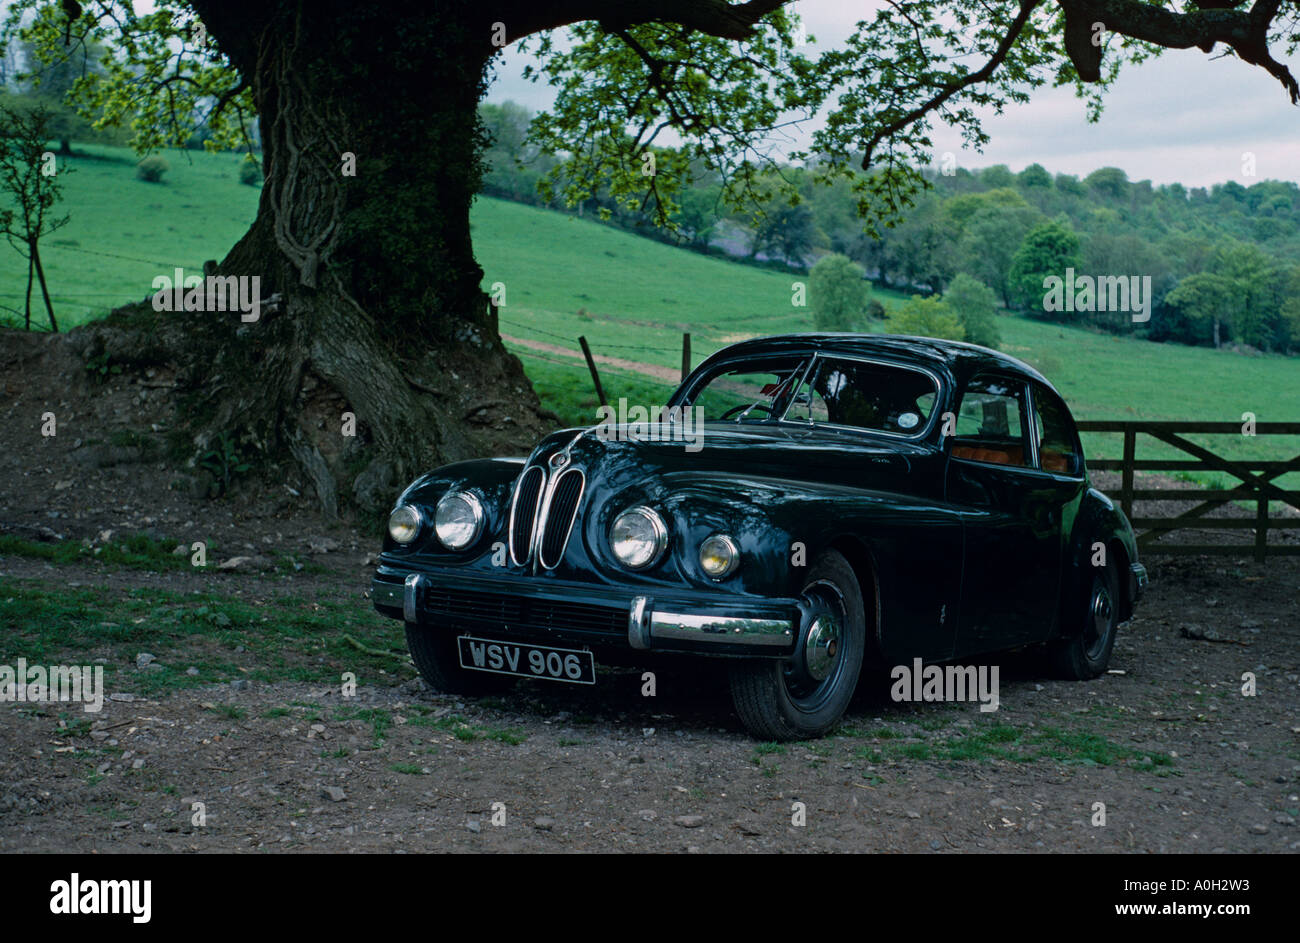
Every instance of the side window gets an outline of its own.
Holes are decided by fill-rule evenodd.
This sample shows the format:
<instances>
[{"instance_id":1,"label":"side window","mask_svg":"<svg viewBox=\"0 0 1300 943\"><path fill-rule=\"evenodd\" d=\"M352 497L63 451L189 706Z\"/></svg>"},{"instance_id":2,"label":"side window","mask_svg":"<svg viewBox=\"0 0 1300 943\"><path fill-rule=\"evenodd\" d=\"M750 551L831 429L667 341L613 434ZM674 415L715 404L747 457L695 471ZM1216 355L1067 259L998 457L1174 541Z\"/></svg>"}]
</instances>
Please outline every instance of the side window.
<instances>
[{"instance_id":1,"label":"side window","mask_svg":"<svg viewBox=\"0 0 1300 943\"><path fill-rule=\"evenodd\" d=\"M1064 404L1060 399L1036 382L1033 388L1034 403L1036 415L1036 431L1040 466L1043 470L1063 475L1078 475L1082 473L1082 458L1074 425Z\"/></svg>"},{"instance_id":2,"label":"side window","mask_svg":"<svg viewBox=\"0 0 1300 943\"><path fill-rule=\"evenodd\" d=\"M1026 449L1025 430L1027 414L1024 382L993 376L980 376L971 380L961 398L952 445L952 457L993 464L1028 467L1030 457Z\"/></svg>"}]
</instances>

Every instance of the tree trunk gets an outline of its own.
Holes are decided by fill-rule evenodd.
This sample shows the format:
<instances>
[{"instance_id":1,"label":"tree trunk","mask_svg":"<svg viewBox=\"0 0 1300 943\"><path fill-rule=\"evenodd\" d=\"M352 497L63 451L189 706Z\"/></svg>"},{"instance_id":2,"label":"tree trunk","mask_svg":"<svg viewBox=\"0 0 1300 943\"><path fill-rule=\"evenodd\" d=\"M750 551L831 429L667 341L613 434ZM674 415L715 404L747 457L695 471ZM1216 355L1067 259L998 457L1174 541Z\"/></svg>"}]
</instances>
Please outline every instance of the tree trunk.
<instances>
[{"instance_id":1,"label":"tree trunk","mask_svg":"<svg viewBox=\"0 0 1300 943\"><path fill-rule=\"evenodd\" d=\"M1216 317L1213 322L1213 343L1216 350L1221 347L1221 321Z\"/></svg>"},{"instance_id":2,"label":"tree trunk","mask_svg":"<svg viewBox=\"0 0 1300 943\"><path fill-rule=\"evenodd\" d=\"M52 332L57 333L58 329L41 262L39 257L38 244L34 239L29 246L29 258L35 269L38 278L51 327Z\"/></svg>"},{"instance_id":3,"label":"tree trunk","mask_svg":"<svg viewBox=\"0 0 1300 943\"><path fill-rule=\"evenodd\" d=\"M34 285L34 264L32 255L29 251L29 262L28 273L25 296L25 329L30 331L31 327L31 298Z\"/></svg>"},{"instance_id":4,"label":"tree trunk","mask_svg":"<svg viewBox=\"0 0 1300 943\"><path fill-rule=\"evenodd\" d=\"M302 13L300 4L281 0L205 2L194 2L210 31L253 87L263 137L265 181L255 222L218 267L218 275L260 279L260 317L246 324L233 312L190 312L162 315L164 323L181 325L188 410L198 452L224 431L244 455L296 461L330 516L348 498L367 511L387 510L402 484L437 464L483 455L526 453L549 424L517 358L504 350L470 245L469 208L480 181L482 139L476 108L484 88L491 24L486 20L471 38L441 6L412 2L360 5L327 0ZM355 436L347 436L347 412L355 416Z\"/></svg>"}]
</instances>

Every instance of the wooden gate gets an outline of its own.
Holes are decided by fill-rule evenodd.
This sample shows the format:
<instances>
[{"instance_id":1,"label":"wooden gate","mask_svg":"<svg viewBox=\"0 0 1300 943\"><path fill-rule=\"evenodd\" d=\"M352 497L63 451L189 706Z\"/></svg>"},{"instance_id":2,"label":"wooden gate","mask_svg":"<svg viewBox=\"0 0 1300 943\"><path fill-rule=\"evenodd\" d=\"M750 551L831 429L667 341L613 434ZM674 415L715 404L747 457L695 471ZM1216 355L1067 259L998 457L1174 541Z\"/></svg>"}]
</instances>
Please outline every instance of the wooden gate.
<instances>
[{"instance_id":1,"label":"wooden gate","mask_svg":"<svg viewBox=\"0 0 1300 943\"><path fill-rule=\"evenodd\" d=\"M1122 474L1119 502L1137 534L1139 548L1148 553L1187 554L1252 554L1261 563L1268 555L1300 555L1300 546L1268 544L1268 531L1300 529L1300 518L1269 516L1270 501L1300 511L1300 490L1283 490L1272 482L1288 472L1300 472L1300 454L1285 460L1230 460L1184 438L1185 434L1243 435L1243 423L1223 422L1093 421L1078 423L1080 432L1123 434L1123 459L1104 459L1087 462L1092 470L1118 470ZM1142 489L1134 487L1134 471L1194 471L1227 473L1241 483L1231 489ZM1159 542L1160 538L1178 529L1254 530L1254 544L1173 545ZM1133 517L1133 501L1200 501L1193 507L1169 518ZM1137 436L1146 435L1189 455L1191 459L1137 459ZM1255 435L1300 435L1300 422L1255 422ZM1247 502L1255 505L1255 516L1206 518L1208 513L1231 502Z\"/></svg>"}]
</instances>

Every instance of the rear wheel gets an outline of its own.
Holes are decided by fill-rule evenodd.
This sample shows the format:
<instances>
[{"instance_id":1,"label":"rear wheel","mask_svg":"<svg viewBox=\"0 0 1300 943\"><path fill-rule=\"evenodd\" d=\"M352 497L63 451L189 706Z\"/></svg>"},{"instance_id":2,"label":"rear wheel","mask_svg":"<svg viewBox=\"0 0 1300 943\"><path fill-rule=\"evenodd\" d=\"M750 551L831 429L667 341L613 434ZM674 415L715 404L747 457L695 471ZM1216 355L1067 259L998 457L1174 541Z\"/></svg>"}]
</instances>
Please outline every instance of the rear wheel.
<instances>
[{"instance_id":1,"label":"rear wheel","mask_svg":"<svg viewBox=\"0 0 1300 943\"><path fill-rule=\"evenodd\" d=\"M513 686L513 679L507 676L469 670L460 667L455 634L447 630L406 622L405 629L407 644L414 663L422 678L436 691L446 694L469 696L478 696L502 692Z\"/></svg>"},{"instance_id":2,"label":"rear wheel","mask_svg":"<svg viewBox=\"0 0 1300 943\"><path fill-rule=\"evenodd\" d=\"M730 670L730 685L736 711L751 735L766 740L784 741L817 738L830 731L841 718L853 696L861 670L866 644L866 625L861 591L852 568L841 554L829 550L813 561L802 593L814 612L808 632L801 634L794 654L787 660L768 659L737 662Z\"/></svg>"},{"instance_id":3,"label":"rear wheel","mask_svg":"<svg viewBox=\"0 0 1300 943\"><path fill-rule=\"evenodd\" d=\"M1096 568L1087 600L1071 637L1053 643L1049 648L1049 654L1055 674L1069 680L1085 680L1097 677L1105 672L1109 663L1117 632L1121 601L1118 575L1115 568L1108 561L1107 566Z\"/></svg>"}]
</instances>

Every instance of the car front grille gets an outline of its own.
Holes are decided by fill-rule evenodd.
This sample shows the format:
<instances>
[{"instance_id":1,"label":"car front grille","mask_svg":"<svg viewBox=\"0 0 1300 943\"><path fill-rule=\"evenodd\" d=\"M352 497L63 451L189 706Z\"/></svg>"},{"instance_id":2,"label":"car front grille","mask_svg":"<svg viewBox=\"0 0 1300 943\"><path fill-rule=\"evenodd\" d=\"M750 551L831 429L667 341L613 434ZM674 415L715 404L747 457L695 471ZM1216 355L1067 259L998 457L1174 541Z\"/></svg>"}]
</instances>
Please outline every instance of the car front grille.
<instances>
[{"instance_id":1,"label":"car front grille","mask_svg":"<svg viewBox=\"0 0 1300 943\"><path fill-rule=\"evenodd\" d=\"M627 611L622 608L461 589L443 586L429 588L424 599L423 609L429 616L442 619L450 623L468 626L478 625L512 631L528 631L621 637L626 635Z\"/></svg>"},{"instance_id":2,"label":"car front grille","mask_svg":"<svg viewBox=\"0 0 1300 943\"><path fill-rule=\"evenodd\" d=\"M549 475L541 465L532 465L525 469L516 483L509 525L510 555L515 565L526 566L534 557L544 569L554 569L562 558L576 521L585 485L585 474L575 467L560 467Z\"/></svg>"}]
</instances>

